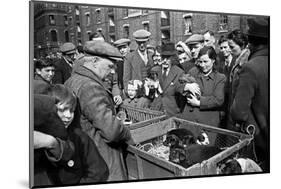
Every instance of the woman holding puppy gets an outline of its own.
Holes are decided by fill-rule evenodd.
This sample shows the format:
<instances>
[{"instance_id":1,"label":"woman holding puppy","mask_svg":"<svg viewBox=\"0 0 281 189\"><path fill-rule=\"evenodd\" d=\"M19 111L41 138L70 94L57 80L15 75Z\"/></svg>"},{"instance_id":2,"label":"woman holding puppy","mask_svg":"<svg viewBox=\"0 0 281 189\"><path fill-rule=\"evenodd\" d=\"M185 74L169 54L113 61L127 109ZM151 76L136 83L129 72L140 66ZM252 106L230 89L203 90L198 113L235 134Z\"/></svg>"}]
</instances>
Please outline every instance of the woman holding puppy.
<instances>
[{"instance_id":1,"label":"woman holding puppy","mask_svg":"<svg viewBox=\"0 0 281 189\"><path fill-rule=\"evenodd\" d=\"M224 88L226 80L226 77L222 74L216 71L214 68L216 58L216 54L215 50L211 47L203 47L199 53L197 62L199 66L192 68L189 72L190 75L195 78L198 88L194 87L194 84L186 84L185 90L191 92L187 96L187 103L181 116L185 119L196 122L211 125L209 126L219 127L220 123L220 109L224 102Z\"/></svg>"}]
</instances>

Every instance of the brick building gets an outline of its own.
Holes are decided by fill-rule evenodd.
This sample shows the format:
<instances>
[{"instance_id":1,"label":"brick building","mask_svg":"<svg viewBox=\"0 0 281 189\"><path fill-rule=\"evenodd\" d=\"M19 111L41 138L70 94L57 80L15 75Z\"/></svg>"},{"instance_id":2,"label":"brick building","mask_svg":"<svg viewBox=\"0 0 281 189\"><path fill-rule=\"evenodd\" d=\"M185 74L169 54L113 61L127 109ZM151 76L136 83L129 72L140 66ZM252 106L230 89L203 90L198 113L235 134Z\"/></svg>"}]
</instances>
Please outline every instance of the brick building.
<instances>
[{"instance_id":1,"label":"brick building","mask_svg":"<svg viewBox=\"0 0 281 189\"><path fill-rule=\"evenodd\" d=\"M133 32L139 29L145 29L151 32L151 37L150 44L155 46L160 45L162 41L169 40L176 42L180 40L185 40L194 33L201 33L209 29L213 31L218 39L219 35L224 35L235 29L245 30L246 26L246 16L232 15L213 13L205 13L161 10L141 9L134 8L132 9L125 8L104 6L96 6L94 5L88 6L76 4L56 3L50 3L34 2L34 41L35 55L56 51L61 44L68 41L72 42L76 45L83 45L89 38L91 34L98 31L104 34L106 41L111 42L124 37L132 39ZM134 49L137 45L133 42L130 47Z\"/></svg>"}]
</instances>

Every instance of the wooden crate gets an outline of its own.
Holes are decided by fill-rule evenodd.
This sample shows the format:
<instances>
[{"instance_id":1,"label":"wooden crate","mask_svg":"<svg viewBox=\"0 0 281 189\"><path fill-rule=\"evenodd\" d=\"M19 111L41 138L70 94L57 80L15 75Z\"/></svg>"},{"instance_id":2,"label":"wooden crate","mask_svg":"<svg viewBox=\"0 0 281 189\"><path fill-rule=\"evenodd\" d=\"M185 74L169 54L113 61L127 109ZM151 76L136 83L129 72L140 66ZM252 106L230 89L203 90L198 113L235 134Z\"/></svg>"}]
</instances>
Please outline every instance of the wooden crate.
<instances>
[{"instance_id":1,"label":"wooden crate","mask_svg":"<svg viewBox=\"0 0 281 189\"><path fill-rule=\"evenodd\" d=\"M217 173L217 164L226 158L240 150L251 142L251 136L244 134L205 125L173 117L171 118L156 122L138 125L134 125L131 129L131 133L136 143L141 143L165 135L170 130L176 128L185 128L191 130L195 135L203 130L209 135L210 143L222 148L226 149L205 161L196 164L188 168L183 167L144 151L135 146L128 146L126 154L126 162L130 179L150 179L188 176L192 176L213 175ZM226 135L229 140L224 140Z\"/></svg>"},{"instance_id":2,"label":"wooden crate","mask_svg":"<svg viewBox=\"0 0 281 189\"><path fill-rule=\"evenodd\" d=\"M133 121L133 123L144 121L146 121L157 117L164 116L165 114L164 112L152 110L145 108L136 108L124 105L121 105L120 108L120 110L125 112L128 118Z\"/></svg>"}]
</instances>

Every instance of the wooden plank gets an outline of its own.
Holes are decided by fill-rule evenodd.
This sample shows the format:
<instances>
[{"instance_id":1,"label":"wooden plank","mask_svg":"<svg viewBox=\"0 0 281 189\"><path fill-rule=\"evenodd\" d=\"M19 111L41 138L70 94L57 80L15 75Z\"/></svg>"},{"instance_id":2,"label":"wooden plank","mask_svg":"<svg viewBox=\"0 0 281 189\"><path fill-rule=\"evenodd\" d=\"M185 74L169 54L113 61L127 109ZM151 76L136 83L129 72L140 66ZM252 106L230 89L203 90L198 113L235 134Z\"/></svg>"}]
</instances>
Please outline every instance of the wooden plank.
<instances>
[{"instance_id":1,"label":"wooden plank","mask_svg":"<svg viewBox=\"0 0 281 189\"><path fill-rule=\"evenodd\" d=\"M235 137L239 137L241 139L250 138L251 136L246 134L233 131L220 128L211 126L204 124L193 122L186 120L175 117L172 117L173 121L175 122L179 122L187 124L191 126L196 126L204 128L204 130L218 133L226 135L234 136Z\"/></svg>"},{"instance_id":2,"label":"wooden plank","mask_svg":"<svg viewBox=\"0 0 281 189\"><path fill-rule=\"evenodd\" d=\"M156 123L143 127L141 127L137 129L130 130L132 138L133 138L136 143L140 143L154 138L162 135L166 134L168 130L172 129L172 126L169 121L164 120L164 121Z\"/></svg>"},{"instance_id":3,"label":"wooden plank","mask_svg":"<svg viewBox=\"0 0 281 189\"><path fill-rule=\"evenodd\" d=\"M143 165L142 162L143 161L136 153L135 155L137 163L137 169L138 175L138 179L144 179Z\"/></svg>"},{"instance_id":4,"label":"wooden plank","mask_svg":"<svg viewBox=\"0 0 281 189\"><path fill-rule=\"evenodd\" d=\"M167 119L167 116L166 115L162 115L162 116L157 117L147 120L131 124L129 127L131 131L132 130L137 129L142 127L147 126L156 122L159 122L165 120L163 119Z\"/></svg>"}]
</instances>

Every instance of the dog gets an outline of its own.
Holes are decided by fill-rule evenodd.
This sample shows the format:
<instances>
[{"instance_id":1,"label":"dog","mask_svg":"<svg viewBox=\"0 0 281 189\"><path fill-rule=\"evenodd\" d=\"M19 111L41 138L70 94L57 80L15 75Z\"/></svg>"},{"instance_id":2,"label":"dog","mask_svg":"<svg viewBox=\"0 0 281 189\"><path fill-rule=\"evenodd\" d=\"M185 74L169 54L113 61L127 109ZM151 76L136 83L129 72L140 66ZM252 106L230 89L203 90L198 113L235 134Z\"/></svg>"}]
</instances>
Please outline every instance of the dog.
<instances>
[{"instance_id":1,"label":"dog","mask_svg":"<svg viewBox=\"0 0 281 189\"><path fill-rule=\"evenodd\" d=\"M221 152L222 150L215 146L208 146L196 144L192 144L188 146L183 148L179 147L170 149L169 161L180 165L185 168L187 168L197 163L201 163L205 160L207 160L217 154Z\"/></svg>"},{"instance_id":2,"label":"dog","mask_svg":"<svg viewBox=\"0 0 281 189\"><path fill-rule=\"evenodd\" d=\"M262 172L262 170L258 164L251 159L247 158L231 158L233 159L229 159L224 163L219 166L219 170L218 173L221 174L237 174L255 172Z\"/></svg>"},{"instance_id":3,"label":"dog","mask_svg":"<svg viewBox=\"0 0 281 189\"><path fill-rule=\"evenodd\" d=\"M186 129L182 128L178 128L180 129L174 129L168 132L166 136L166 140L163 143L164 146L167 146L171 148L178 148L185 147L191 144L195 144L196 142L194 134L190 131Z\"/></svg>"}]
</instances>

